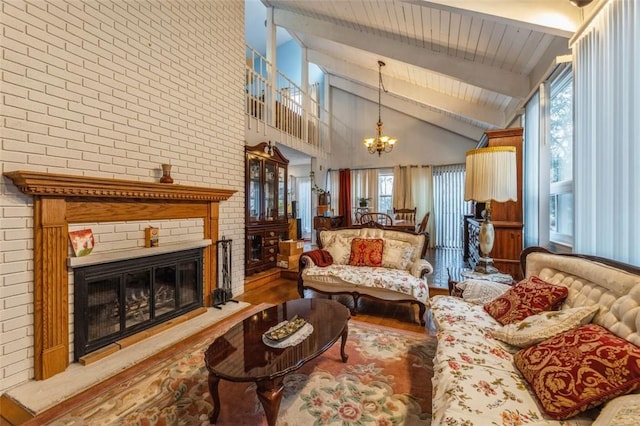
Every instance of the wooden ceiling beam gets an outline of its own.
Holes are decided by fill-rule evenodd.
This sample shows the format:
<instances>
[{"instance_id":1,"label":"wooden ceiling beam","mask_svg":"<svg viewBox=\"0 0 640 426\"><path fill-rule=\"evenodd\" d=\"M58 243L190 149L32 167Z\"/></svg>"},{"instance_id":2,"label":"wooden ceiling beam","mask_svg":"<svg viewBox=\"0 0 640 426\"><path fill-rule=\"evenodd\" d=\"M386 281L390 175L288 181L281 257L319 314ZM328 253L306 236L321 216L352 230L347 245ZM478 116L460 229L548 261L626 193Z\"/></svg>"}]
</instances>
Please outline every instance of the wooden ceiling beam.
<instances>
[{"instance_id":1,"label":"wooden ceiling beam","mask_svg":"<svg viewBox=\"0 0 640 426\"><path fill-rule=\"evenodd\" d=\"M398 79L387 76L383 76L385 88L391 93L455 115L460 115L468 118L473 121L485 123L487 127L494 127L499 128L505 125L505 114L500 110L476 104ZM373 88L378 88L378 74L376 70L369 69L350 63L315 50L308 50L308 57L309 61L317 64L325 69L330 73L354 81L359 81Z\"/></svg>"},{"instance_id":2,"label":"wooden ceiling beam","mask_svg":"<svg viewBox=\"0 0 640 426\"><path fill-rule=\"evenodd\" d=\"M570 4L568 0L503 0L481 1L457 0L400 0L406 3L442 10L468 16L476 16L499 23L517 26L523 28L569 39L581 25L582 19L581 10Z\"/></svg>"},{"instance_id":3,"label":"wooden ceiling beam","mask_svg":"<svg viewBox=\"0 0 640 426\"><path fill-rule=\"evenodd\" d=\"M316 36L339 43L426 69L475 86L512 97L521 98L527 95L529 91L529 80L527 76L492 66L458 58L426 48L419 47L417 42L411 43L401 40L398 36L391 34L384 36L372 34L364 34L360 31L323 20L280 9L274 9L274 23L290 31Z\"/></svg>"}]
</instances>

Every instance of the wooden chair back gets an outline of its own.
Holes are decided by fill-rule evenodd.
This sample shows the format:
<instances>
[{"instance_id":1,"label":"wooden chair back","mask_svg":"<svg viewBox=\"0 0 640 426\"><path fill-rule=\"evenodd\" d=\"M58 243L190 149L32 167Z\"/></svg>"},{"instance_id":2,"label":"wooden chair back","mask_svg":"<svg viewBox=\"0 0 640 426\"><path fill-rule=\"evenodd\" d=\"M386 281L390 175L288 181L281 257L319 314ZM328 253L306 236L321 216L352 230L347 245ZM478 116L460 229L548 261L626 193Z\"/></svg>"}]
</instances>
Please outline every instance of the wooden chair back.
<instances>
[{"instance_id":1,"label":"wooden chair back","mask_svg":"<svg viewBox=\"0 0 640 426\"><path fill-rule=\"evenodd\" d=\"M361 217L360 223L365 224L371 222L375 222L381 225L386 226L390 226L393 224L393 220L391 216L385 213L379 212L370 212L368 213L363 213Z\"/></svg>"},{"instance_id":2,"label":"wooden chair back","mask_svg":"<svg viewBox=\"0 0 640 426\"><path fill-rule=\"evenodd\" d=\"M427 212L422 219L418 228L417 231L419 233L425 232L429 220L430 214L430 212Z\"/></svg>"},{"instance_id":3,"label":"wooden chair back","mask_svg":"<svg viewBox=\"0 0 640 426\"><path fill-rule=\"evenodd\" d=\"M416 214L417 208L409 209L405 208L399 209L394 208L393 211L394 217L395 219L411 221L411 222L415 222L416 218Z\"/></svg>"}]
</instances>

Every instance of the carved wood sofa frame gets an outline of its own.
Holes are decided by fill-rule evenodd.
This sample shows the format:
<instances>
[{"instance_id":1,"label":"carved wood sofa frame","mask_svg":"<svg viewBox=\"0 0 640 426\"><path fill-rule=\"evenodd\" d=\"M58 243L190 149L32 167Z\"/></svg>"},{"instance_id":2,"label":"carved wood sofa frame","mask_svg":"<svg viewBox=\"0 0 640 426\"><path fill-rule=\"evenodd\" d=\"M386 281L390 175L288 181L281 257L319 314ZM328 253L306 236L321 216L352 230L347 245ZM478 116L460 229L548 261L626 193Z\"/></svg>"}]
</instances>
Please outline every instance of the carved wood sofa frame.
<instances>
[{"instance_id":1,"label":"carved wood sofa frame","mask_svg":"<svg viewBox=\"0 0 640 426\"><path fill-rule=\"evenodd\" d=\"M382 289L371 289L374 291L369 291L365 288L359 287L360 291L346 290L329 291L318 289L312 286L305 285L302 274L307 261L303 253L299 260L298 275L298 292L300 297L304 299L304 291L308 289L320 294L326 295L331 299L333 295L342 295L351 296L353 300L353 308L349 308L353 316L358 315L358 300L363 296L383 302L402 303L408 303L412 305L417 305L419 310L419 323L425 326L425 318L426 308L425 304L407 295L391 290L386 290L388 294L395 293L393 297L379 297L375 290L385 291ZM320 233L325 230L335 231L339 230L352 229L373 228L398 232L403 232L408 234L419 235L416 231L399 230L396 228L383 226L376 222L372 221L362 224L332 229L326 228L319 228L316 232L316 241L319 249L323 249L320 237ZM418 259L424 259L429 242L429 233L423 232L425 239L420 255ZM423 278L431 272L424 270L419 278Z\"/></svg>"}]
</instances>

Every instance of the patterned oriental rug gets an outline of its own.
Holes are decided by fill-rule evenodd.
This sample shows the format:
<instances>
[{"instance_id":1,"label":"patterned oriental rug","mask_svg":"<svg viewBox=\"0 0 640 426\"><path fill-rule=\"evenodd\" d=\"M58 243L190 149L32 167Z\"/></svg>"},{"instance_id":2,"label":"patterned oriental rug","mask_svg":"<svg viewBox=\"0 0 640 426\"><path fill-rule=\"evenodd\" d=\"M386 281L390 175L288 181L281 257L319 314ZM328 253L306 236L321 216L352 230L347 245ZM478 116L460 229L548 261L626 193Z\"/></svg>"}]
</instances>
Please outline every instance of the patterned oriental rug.
<instances>
[{"instance_id":1,"label":"patterned oriental rug","mask_svg":"<svg viewBox=\"0 0 640 426\"><path fill-rule=\"evenodd\" d=\"M351 319L346 349L349 359L347 363L340 362L340 341L322 355L285 377L285 389L279 412L277 424L282 426L331 425L430 425L432 361L435 352L436 338L431 336L368 324ZM194 341L177 353L99 392L95 392L80 405L46 423L56 425L209 425L208 414L213 409L207 382L208 373L204 365L203 352L219 332L214 332ZM234 383L221 380L219 385L221 410L217 425L267 425L263 410L257 398L254 383Z\"/></svg>"}]
</instances>

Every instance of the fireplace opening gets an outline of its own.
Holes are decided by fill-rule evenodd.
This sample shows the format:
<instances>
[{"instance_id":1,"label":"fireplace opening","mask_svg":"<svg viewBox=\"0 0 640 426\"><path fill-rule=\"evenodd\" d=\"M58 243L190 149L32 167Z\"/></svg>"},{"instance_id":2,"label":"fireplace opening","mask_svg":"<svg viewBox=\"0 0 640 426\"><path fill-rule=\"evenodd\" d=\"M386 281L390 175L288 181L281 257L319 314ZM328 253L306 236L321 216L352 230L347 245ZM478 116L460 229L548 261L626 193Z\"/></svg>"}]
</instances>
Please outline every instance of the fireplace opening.
<instances>
[{"instance_id":1,"label":"fireplace opening","mask_svg":"<svg viewBox=\"0 0 640 426\"><path fill-rule=\"evenodd\" d=\"M74 325L75 329L74 346L74 357L76 361L87 354L124 338L203 306L203 252L202 247L183 251L74 268Z\"/></svg>"}]
</instances>

